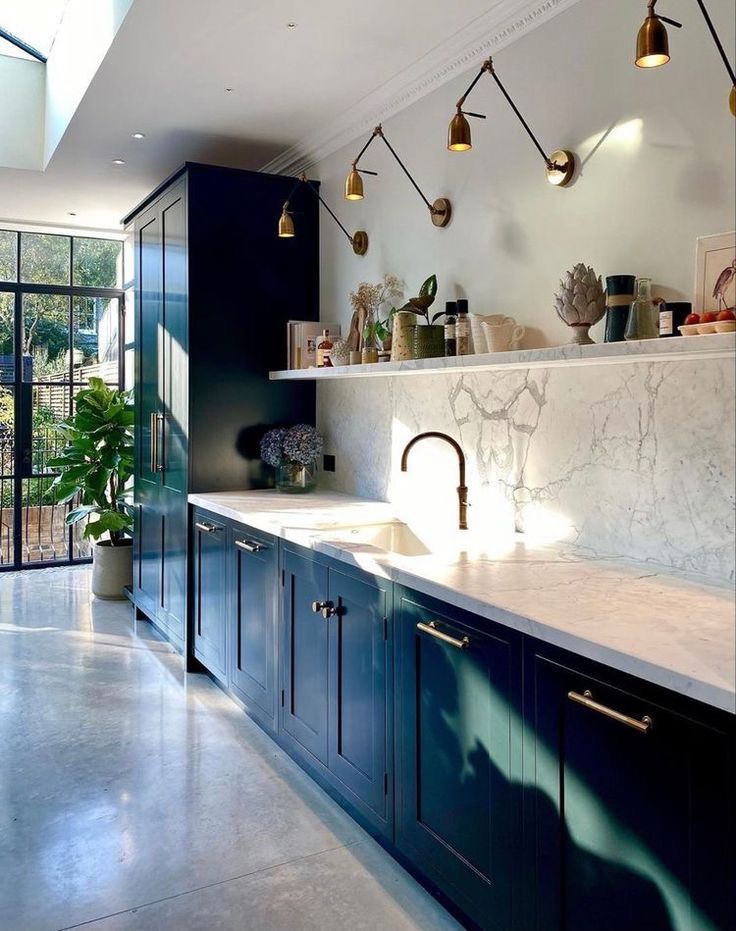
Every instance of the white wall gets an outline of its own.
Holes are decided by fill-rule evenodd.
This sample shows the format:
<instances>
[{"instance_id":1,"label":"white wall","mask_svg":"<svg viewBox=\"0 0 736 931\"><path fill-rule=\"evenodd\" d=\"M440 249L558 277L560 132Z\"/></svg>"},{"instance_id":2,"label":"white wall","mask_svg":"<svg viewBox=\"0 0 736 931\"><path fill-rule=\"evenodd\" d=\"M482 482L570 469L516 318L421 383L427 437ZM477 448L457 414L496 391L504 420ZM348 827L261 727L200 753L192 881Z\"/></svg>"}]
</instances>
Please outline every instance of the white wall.
<instances>
[{"instance_id":1,"label":"white wall","mask_svg":"<svg viewBox=\"0 0 736 931\"><path fill-rule=\"evenodd\" d=\"M449 228L435 230L421 201L377 139L362 164L382 172L378 179L366 178L366 200L350 204L342 199L344 177L363 139L323 161L310 174L323 180L322 193L350 229L365 228L372 239L367 257L355 257L340 231L322 215L322 317L349 321L349 293L362 280L377 281L385 271L404 277L411 295L433 271L439 278L438 309L445 301L465 294L476 313L510 312L527 327L526 347L568 342L568 333L554 313L552 295L563 272L579 260L592 265L603 276L619 273L653 276L656 294L691 299L696 237L734 229L734 120L727 107L729 82L694 2L670 0L666 13L686 25L671 32L672 62L648 73L633 67L634 39L646 5L637 1L583 0L502 51L494 58L498 73L544 145L576 150L584 164L576 182L564 191L547 184L542 161L490 78L480 82L468 107L488 114L488 120L474 123L474 149L463 155L445 151L445 129L471 73L439 89L384 123L385 132L430 198L449 196L455 215ZM398 469L402 446L417 431L440 428L457 438L467 452L472 525L485 531L538 528L597 553L630 556L695 571L715 580L734 579L734 371L730 361L563 369L335 382L318 386L318 423L326 436L326 451L336 454L337 472L322 476L325 486L396 502L406 517L452 517L457 466L437 443L416 447L408 480ZM711 0L709 7L725 41L734 36L734 10L730 0ZM602 323L591 335L602 340Z\"/></svg>"},{"instance_id":2,"label":"white wall","mask_svg":"<svg viewBox=\"0 0 736 931\"><path fill-rule=\"evenodd\" d=\"M734 121L726 105L730 83L695 4L688 0L670 0L667 14L686 23L682 30L670 29L672 60L667 66L645 72L633 66L634 39L646 7L638 1L583 0L498 53L494 60L498 74L546 149L570 148L581 157L582 169L574 185L559 190L546 183L542 160L493 82L487 75L476 88L468 106L489 116L486 121L473 121L474 149L464 155L446 151L446 130L455 103L473 75L473 71L444 86L384 123L386 134L429 197L449 196L455 217L444 231L431 226L427 210L378 139L361 164L380 171L378 179L366 178L366 200L350 203L341 197L345 174L363 139L332 155L309 173L323 181L322 193L349 229L365 228L372 239L367 257L355 257L335 224L322 216L322 314L325 319L349 319L348 294L360 280L377 280L387 270L401 275L413 295L424 277L436 272L441 286L437 304L465 293L474 311L511 313L527 326L527 347L566 342L566 331L553 312L552 295L563 272L579 260L592 265L601 276L618 273L653 276L656 293L689 300L693 288L695 237L734 228ZM730 0L711 0L708 6L725 42L734 41L734 8Z\"/></svg>"},{"instance_id":3,"label":"white wall","mask_svg":"<svg viewBox=\"0 0 736 931\"><path fill-rule=\"evenodd\" d=\"M3 130L0 134L0 167L41 170L42 166L45 81L45 67L41 62L0 55L0 111L3 121Z\"/></svg>"},{"instance_id":4,"label":"white wall","mask_svg":"<svg viewBox=\"0 0 736 931\"><path fill-rule=\"evenodd\" d=\"M47 70L44 154L44 168L48 164L112 42L134 0L70 0L48 59Z\"/></svg>"}]
</instances>

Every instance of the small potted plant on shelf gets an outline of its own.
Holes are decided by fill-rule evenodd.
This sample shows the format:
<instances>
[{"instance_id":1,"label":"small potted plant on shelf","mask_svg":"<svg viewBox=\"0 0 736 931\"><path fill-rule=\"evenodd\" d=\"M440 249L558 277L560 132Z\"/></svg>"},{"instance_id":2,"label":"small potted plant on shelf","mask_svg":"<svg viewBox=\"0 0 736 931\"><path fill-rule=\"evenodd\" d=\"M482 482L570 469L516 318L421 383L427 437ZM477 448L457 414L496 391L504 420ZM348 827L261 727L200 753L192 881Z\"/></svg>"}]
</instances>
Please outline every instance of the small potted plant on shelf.
<instances>
[{"instance_id":1,"label":"small potted plant on shelf","mask_svg":"<svg viewBox=\"0 0 736 931\"><path fill-rule=\"evenodd\" d=\"M429 310L435 299L437 292L437 280L436 275L432 275L423 282L417 297L411 298L398 312L410 312L424 320L423 324L418 323L412 327L413 358L417 359L444 356L444 326L435 322L444 316L444 311L436 312L430 319Z\"/></svg>"},{"instance_id":2,"label":"small potted plant on shelf","mask_svg":"<svg viewBox=\"0 0 736 931\"><path fill-rule=\"evenodd\" d=\"M124 490L133 473L134 461L133 429L134 415L131 392L108 387L100 378L90 378L89 386L75 395L75 414L57 426L67 442L59 455L48 461L51 468L60 470L49 491L56 503L63 504L76 500L80 503L66 515L66 524L70 526L86 519L83 538L94 540L92 592L101 599L120 599L125 597L123 588L132 584L132 510Z\"/></svg>"},{"instance_id":3,"label":"small potted plant on shelf","mask_svg":"<svg viewBox=\"0 0 736 931\"><path fill-rule=\"evenodd\" d=\"M301 424L288 428L274 428L264 435L260 445L261 459L276 470L276 487L278 491L288 493L305 493L315 488L318 459L323 447L323 440L319 432L312 425Z\"/></svg>"}]
</instances>

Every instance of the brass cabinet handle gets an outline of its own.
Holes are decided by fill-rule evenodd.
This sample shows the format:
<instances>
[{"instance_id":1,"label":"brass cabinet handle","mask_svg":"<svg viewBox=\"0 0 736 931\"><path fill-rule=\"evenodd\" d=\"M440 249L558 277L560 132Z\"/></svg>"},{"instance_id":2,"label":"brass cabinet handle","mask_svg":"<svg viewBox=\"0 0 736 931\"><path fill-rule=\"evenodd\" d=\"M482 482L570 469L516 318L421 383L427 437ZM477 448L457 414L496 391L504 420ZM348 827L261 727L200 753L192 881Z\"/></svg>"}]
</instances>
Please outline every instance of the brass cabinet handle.
<instances>
[{"instance_id":1,"label":"brass cabinet handle","mask_svg":"<svg viewBox=\"0 0 736 931\"><path fill-rule=\"evenodd\" d=\"M165 456L166 448L164 441L164 437L165 415L161 411L156 414L157 437L156 446L156 472L164 472L164 465L159 458L161 449L163 449Z\"/></svg>"},{"instance_id":2,"label":"brass cabinet handle","mask_svg":"<svg viewBox=\"0 0 736 931\"><path fill-rule=\"evenodd\" d=\"M266 547L254 541L242 540L235 540L235 546L249 553L257 553L263 551Z\"/></svg>"},{"instance_id":3,"label":"brass cabinet handle","mask_svg":"<svg viewBox=\"0 0 736 931\"><path fill-rule=\"evenodd\" d=\"M653 726L653 720L650 716L645 715L640 719L635 718L624 714L595 701L590 690L586 690L581 694L574 691L568 691L568 698L573 701L593 711L595 711L636 730L641 733L648 733Z\"/></svg>"},{"instance_id":4,"label":"brass cabinet handle","mask_svg":"<svg viewBox=\"0 0 736 931\"><path fill-rule=\"evenodd\" d=\"M428 634L433 637L453 646L460 649L466 649L470 644L470 638L465 636L461 639L456 638L439 630L435 621L431 621L428 623L418 622L416 626L418 630Z\"/></svg>"},{"instance_id":5,"label":"brass cabinet handle","mask_svg":"<svg viewBox=\"0 0 736 931\"><path fill-rule=\"evenodd\" d=\"M221 529L219 526L201 522L195 522L195 528L204 532L209 533L215 532Z\"/></svg>"},{"instance_id":6,"label":"brass cabinet handle","mask_svg":"<svg viewBox=\"0 0 736 931\"><path fill-rule=\"evenodd\" d=\"M332 601L313 601L311 605L312 611L315 613L321 613L324 619L328 619L336 614L336 610Z\"/></svg>"},{"instance_id":7,"label":"brass cabinet handle","mask_svg":"<svg viewBox=\"0 0 736 931\"><path fill-rule=\"evenodd\" d=\"M163 472L162 466L159 462L160 432L163 420L163 415L159 412L155 411L150 414L149 424L150 434L150 472L155 473Z\"/></svg>"},{"instance_id":8,"label":"brass cabinet handle","mask_svg":"<svg viewBox=\"0 0 736 931\"><path fill-rule=\"evenodd\" d=\"M156 473L158 470L157 466L158 448L157 412L151 412L149 420L150 440L150 462L149 464L151 473Z\"/></svg>"}]
</instances>

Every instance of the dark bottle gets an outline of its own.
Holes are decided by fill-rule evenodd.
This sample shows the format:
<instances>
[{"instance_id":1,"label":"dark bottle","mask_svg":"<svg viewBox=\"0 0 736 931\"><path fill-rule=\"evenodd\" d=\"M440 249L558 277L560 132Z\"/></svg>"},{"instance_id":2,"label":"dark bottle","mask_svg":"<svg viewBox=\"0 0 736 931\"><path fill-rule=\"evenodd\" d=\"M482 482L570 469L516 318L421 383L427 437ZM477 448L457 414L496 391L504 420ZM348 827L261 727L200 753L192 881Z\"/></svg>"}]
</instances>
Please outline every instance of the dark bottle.
<instances>
[{"instance_id":1,"label":"dark bottle","mask_svg":"<svg viewBox=\"0 0 736 931\"><path fill-rule=\"evenodd\" d=\"M455 334L456 322L456 318L451 315L445 315L444 337L445 357L456 356L456 338Z\"/></svg>"},{"instance_id":2,"label":"dark bottle","mask_svg":"<svg viewBox=\"0 0 736 931\"><path fill-rule=\"evenodd\" d=\"M692 311L692 306L690 302L678 302L662 301L659 305L659 337L667 337L680 336L679 327L684 324L686 318Z\"/></svg>"}]
</instances>

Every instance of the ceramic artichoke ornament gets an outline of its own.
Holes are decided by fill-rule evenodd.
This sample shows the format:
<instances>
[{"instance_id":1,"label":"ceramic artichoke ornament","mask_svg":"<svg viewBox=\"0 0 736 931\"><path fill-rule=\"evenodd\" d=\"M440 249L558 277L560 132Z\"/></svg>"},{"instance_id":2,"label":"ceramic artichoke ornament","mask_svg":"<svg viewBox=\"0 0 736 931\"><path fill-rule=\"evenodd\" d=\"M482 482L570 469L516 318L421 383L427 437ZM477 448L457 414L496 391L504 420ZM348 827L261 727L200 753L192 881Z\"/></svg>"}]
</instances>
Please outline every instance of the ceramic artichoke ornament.
<instances>
[{"instance_id":1,"label":"ceramic artichoke ornament","mask_svg":"<svg viewBox=\"0 0 736 931\"><path fill-rule=\"evenodd\" d=\"M589 336L588 332L590 327L602 319L605 312L605 294L600 276L596 276L593 268L578 262L560 283L560 290L555 296L556 311L561 320L572 329L571 344L590 344L594 342Z\"/></svg>"}]
</instances>

